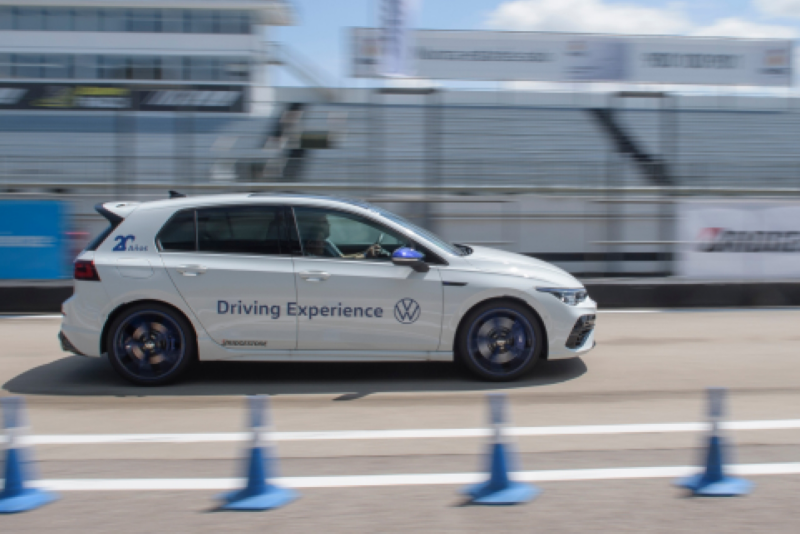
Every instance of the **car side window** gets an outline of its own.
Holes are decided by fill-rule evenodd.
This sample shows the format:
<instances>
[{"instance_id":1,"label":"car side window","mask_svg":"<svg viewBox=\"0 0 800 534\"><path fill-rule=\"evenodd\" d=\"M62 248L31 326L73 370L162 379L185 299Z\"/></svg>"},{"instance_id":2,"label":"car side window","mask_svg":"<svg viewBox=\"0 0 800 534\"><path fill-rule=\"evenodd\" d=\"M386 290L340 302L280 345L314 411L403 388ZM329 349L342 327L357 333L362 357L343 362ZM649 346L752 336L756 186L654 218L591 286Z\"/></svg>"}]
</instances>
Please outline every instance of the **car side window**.
<instances>
[{"instance_id":1,"label":"car side window","mask_svg":"<svg viewBox=\"0 0 800 534\"><path fill-rule=\"evenodd\" d=\"M197 209L197 218L198 250L204 252L239 254L276 255L289 252L281 250L283 231L283 208L271 206L232 206Z\"/></svg>"},{"instance_id":2,"label":"car side window","mask_svg":"<svg viewBox=\"0 0 800 534\"><path fill-rule=\"evenodd\" d=\"M362 217L344 212L314 208L301 208L294 208L294 212L304 256L366 260L371 261L391 261L391 255L396 249L409 245L409 240L400 234Z\"/></svg>"},{"instance_id":3,"label":"car side window","mask_svg":"<svg viewBox=\"0 0 800 534\"><path fill-rule=\"evenodd\" d=\"M162 251L169 252L175 251L179 252L186 251L194 251L196 247L195 214L195 210L185 210L174 215L160 232L158 236L157 241Z\"/></svg>"}]
</instances>

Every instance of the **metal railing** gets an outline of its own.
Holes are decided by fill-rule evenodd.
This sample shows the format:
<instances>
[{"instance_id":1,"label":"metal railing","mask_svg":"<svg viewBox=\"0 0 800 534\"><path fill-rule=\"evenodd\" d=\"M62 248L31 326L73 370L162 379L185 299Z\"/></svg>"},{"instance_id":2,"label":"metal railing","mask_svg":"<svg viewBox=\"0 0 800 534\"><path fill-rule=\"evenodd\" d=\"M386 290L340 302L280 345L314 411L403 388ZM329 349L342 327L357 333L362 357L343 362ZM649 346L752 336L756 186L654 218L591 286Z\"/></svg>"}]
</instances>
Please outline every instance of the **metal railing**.
<instances>
[{"instance_id":1,"label":"metal railing","mask_svg":"<svg viewBox=\"0 0 800 534\"><path fill-rule=\"evenodd\" d=\"M426 184L426 176L431 164L430 160L421 158L381 159L332 157L316 158L313 154L304 158L288 159L301 169L296 180L287 180L279 173L288 160L268 157L180 157L158 156L123 158L112 156L41 157L0 155L0 190L23 190L33 188L68 189L82 187L106 186L127 189L175 186L188 186L202 190L250 187L313 189L388 189L398 191L503 191L546 190L561 191L578 190L595 191L619 188L643 192L664 190L651 183L640 169L626 163L608 166L604 161L578 161L539 159L509 161L480 158L437 161L439 183ZM675 191L681 194L696 194L705 191L726 191L730 194L743 194L771 190L792 191L800 189L800 163L750 163L704 162L682 164L668 171L674 177ZM121 177L118 172L124 163L125 173Z\"/></svg>"}]
</instances>

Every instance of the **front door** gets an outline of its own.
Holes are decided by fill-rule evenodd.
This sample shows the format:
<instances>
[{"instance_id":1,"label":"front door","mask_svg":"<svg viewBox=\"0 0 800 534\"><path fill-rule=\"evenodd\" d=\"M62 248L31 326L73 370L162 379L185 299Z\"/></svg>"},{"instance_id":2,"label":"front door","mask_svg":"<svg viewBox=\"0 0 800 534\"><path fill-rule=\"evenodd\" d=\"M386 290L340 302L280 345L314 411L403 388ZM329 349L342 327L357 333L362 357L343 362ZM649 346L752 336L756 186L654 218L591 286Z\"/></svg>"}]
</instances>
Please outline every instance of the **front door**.
<instances>
[{"instance_id":1,"label":"front door","mask_svg":"<svg viewBox=\"0 0 800 534\"><path fill-rule=\"evenodd\" d=\"M227 348L249 350L294 349L296 345L296 318L286 313L287 304L296 301L296 295L292 257L283 238L285 209L277 206L226 206L188 210L177 214L159 234L159 242L165 267L178 290L213 340Z\"/></svg>"},{"instance_id":2,"label":"front door","mask_svg":"<svg viewBox=\"0 0 800 534\"><path fill-rule=\"evenodd\" d=\"M360 216L337 210L313 208L294 208L303 255L295 258L296 283L298 295L296 304L287 310L298 320L298 350L403 351L437 351L439 344L442 317L443 293L439 269L434 265L427 273L419 273L408 267L395 266L391 261L391 252L409 243L406 237L375 222Z\"/></svg>"}]
</instances>

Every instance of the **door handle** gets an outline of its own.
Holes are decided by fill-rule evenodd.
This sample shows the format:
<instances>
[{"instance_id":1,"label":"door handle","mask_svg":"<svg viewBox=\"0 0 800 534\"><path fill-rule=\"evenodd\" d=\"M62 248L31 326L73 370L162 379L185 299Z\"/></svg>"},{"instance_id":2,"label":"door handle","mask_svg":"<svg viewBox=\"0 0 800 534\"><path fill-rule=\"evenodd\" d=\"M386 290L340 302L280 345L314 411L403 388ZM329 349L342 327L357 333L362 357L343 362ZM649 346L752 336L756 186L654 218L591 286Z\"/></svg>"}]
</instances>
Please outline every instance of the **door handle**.
<instances>
[{"instance_id":1,"label":"door handle","mask_svg":"<svg viewBox=\"0 0 800 534\"><path fill-rule=\"evenodd\" d=\"M306 281L311 282L318 282L326 280L330 277L329 273L321 271L305 271L298 273L300 277Z\"/></svg>"},{"instance_id":2,"label":"door handle","mask_svg":"<svg viewBox=\"0 0 800 534\"><path fill-rule=\"evenodd\" d=\"M184 276L193 277L201 275L205 273L207 269L205 266L199 265L181 265L176 267L176 271L180 274Z\"/></svg>"}]
</instances>

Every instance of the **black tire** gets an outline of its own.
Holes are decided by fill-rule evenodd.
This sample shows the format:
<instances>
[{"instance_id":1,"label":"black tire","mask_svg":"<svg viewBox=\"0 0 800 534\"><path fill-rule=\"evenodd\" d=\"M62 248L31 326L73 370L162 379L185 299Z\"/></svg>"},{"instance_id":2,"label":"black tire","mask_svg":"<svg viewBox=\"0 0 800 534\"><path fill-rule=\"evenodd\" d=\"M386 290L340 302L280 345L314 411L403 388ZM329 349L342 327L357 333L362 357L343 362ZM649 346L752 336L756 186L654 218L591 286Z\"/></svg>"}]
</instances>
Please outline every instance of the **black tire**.
<instances>
[{"instance_id":1,"label":"black tire","mask_svg":"<svg viewBox=\"0 0 800 534\"><path fill-rule=\"evenodd\" d=\"M486 381L512 381L529 372L538 361L544 348L545 336L538 318L525 306L510 300L494 300L478 306L467 314L461 324L455 341L456 357L472 374Z\"/></svg>"},{"instance_id":2,"label":"black tire","mask_svg":"<svg viewBox=\"0 0 800 534\"><path fill-rule=\"evenodd\" d=\"M197 356L196 338L193 328L182 315L169 307L154 303L143 303L131 307L116 317L107 330L106 344L109 362L118 374L134 384L145 386L159 386L173 382L186 372Z\"/></svg>"}]
</instances>

